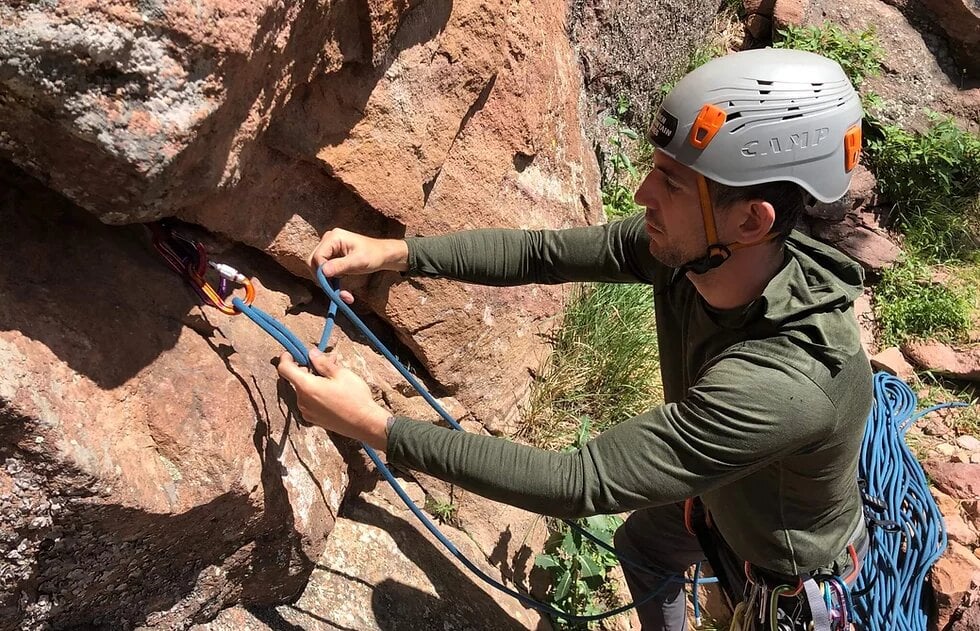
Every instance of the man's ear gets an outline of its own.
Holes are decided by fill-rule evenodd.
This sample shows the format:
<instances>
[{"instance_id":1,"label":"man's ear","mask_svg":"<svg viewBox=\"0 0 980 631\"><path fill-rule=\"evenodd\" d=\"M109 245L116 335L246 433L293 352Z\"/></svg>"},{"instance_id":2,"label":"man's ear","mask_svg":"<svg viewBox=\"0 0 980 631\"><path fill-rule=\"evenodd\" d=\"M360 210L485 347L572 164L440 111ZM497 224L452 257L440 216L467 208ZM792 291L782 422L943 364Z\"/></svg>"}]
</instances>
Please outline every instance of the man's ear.
<instances>
[{"instance_id":1,"label":"man's ear","mask_svg":"<svg viewBox=\"0 0 980 631\"><path fill-rule=\"evenodd\" d=\"M760 240L770 233L775 222L775 210L770 202L759 199L752 199L741 202L738 211L732 215L736 219L735 234L736 240L743 243L751 243Z\"/></svg>"}]
</instances>

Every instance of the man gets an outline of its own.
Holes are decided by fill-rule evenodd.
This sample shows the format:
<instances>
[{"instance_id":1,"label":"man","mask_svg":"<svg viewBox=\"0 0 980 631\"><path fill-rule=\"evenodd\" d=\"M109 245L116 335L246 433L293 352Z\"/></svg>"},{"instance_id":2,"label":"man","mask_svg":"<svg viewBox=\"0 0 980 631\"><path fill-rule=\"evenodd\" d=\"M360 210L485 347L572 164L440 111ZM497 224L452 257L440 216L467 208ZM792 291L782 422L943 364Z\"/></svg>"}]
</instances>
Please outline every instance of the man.
<instances>
[{"instance_id":1,"label":"man","mask_svg":"<svg viewBox=\"0 0 980 631\"><path fill-rule=\"evenodd\" d=\"M604 432L576 453L552 453L494 438L462 433L392 415L373 400L364 381L322 354L314 353L315 377L283 355L279 370L296 388L300 408L307 420L386 451L392 464L429 473L496 500L546 514L570 517L635 510L616 536L617 549L634 563L624 565L630 590L637 600L658 589L657 596L637 609L644 629L686 629L685 603L680 583L661 581L664 573L681 572L707 554L723 573L743 628L805 629L811 616L818 630L843 625L844 597L828 587L829 577L852 573L865 537L856 471L861 439L872 396L871 370L860 343L852 306L863 281L860 267L834 250L792 231L809 197L831 202L846 193L860 150L861 106L853 88L837 63L811 53L768 49L741 52L711 61L682 79L665 99L650 134L655 146L654 167L634 195L645 214L607 225L556 231L479 230L438 237L380 241L340 230L328 231L310 259L330 277L390 270L498 285L578 281L643 282L653 285L666 403ZM699 496L709 517L685 521L681 501ZM792 598L767 597L780 584Z\"/></svg>"}]
</instances>

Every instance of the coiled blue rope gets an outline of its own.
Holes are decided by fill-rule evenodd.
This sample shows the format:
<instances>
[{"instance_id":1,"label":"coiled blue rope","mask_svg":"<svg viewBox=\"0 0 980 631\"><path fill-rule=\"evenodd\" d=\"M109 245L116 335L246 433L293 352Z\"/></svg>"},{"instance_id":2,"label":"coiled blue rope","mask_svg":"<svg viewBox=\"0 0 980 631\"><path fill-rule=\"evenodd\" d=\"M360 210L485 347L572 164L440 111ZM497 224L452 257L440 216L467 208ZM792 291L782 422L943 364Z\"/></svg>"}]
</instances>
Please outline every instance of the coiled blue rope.
<instances>
[{"instance_id":1,"label":"coiled blue rope","mask_svg":"<svg viewBox=\"0 0 980 631\"><path fill-rule=\"evenodd\" d=\"M694 582L674 573L663 573L619 555L609 543L570 520L562 520L570 527L600 547L616 555L620 562L650 573L662 575L663 581L658 588L637 601L598 614L580 615L569 613L508 587L486 573L463 554L439 529L412 500L374 449L362 443L363 448L377 469L409 509L438 541L473 574L496 589L515 598L525 605L552 616L574 622L588 622L600 620L625 612L654 598L670 583L693 583L695 587L699 584L716 582L717 578L696 576ZM461 425L454 419L363 322L340 297L339 290L317 269L317 282L330 300L330 304L318 348L321 352L325 351L339 310L393 366L441 417L455 430L465 431ZM303 342L281 323L260 309L237 298L232 298L232 304L282 345L301 366L311 367L309 354ZM694 606L699 610L696 597Z\"/></svg>"},{"instance_id":2,"label":"coiled blue rope","mask_svg":"<svg viewBox=\"0 0 980 631\"><path fill-rule=\"evenodd\" d=\"M924 607L923 591L927 572L947 548L947 535L943 518L931 494L922 468L905 442L905 435L916 419L937 409L967 405L962 403L951 403L934 406L915 414L918 398L907 384L885 372L874 375L874 400L865 431L859 464L859 476L864 482L870 541L863 567L852 587L852 598L858 623L865 631L926 631L929 616Z\"/></svg>"}]
</instances>

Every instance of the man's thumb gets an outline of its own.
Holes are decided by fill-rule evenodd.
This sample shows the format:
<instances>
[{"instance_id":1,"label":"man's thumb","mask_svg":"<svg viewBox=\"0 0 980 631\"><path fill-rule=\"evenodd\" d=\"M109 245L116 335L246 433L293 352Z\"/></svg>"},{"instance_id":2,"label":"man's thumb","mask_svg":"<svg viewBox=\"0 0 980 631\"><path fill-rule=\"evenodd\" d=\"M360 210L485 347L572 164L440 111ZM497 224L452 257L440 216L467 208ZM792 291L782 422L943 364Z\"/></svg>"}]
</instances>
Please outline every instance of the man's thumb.
<instances>
[{"instance_id":1,"label":"man's thumb","mask_svg":"<svg viewBox=\"0 0 980 631\"><path fill-rule=\"evenodd\" d=\"M316 373L324 377L332 377L337 369L337 365L336 361L332 355L325 354L315 347L309 350L310 362Z\"/></svg>"},{"instance_id":2,"label":"man's thumb","mask_svg":"<svg viewBox=\"0 0 980 631\"><path fill-rule=\"evenodd\" d=\"M349 262L346 256L333 259L329 259L322 264L321 268L325 276L329 278L333 278L341 276L349 269Z\"/></svg>"}]
</instances>

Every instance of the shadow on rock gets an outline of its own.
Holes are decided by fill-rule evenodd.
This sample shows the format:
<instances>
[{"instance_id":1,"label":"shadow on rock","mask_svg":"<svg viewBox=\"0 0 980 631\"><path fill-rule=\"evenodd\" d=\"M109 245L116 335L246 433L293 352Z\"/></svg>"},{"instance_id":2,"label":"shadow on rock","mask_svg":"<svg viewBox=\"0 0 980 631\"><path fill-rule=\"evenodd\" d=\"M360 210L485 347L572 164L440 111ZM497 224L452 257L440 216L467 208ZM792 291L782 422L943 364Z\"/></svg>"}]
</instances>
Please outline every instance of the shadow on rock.
<instances>
[{"instance_id":1,"label":"shadow on rock","mask_svg":"<svg viewBox=\"0 0 980 631\"><path fill-rule=\"evenodd\" d=\"M143 227L110 228L8 164L1 163L0 172L0 214L0 296L0 330L13 330L44 344L62 361L106 390L117 387L146 367L163 351L174 347L184 325L177 317L165 314L186 314L195 302L188 288L155 257Z\"/></svg>"}]
</instances>

